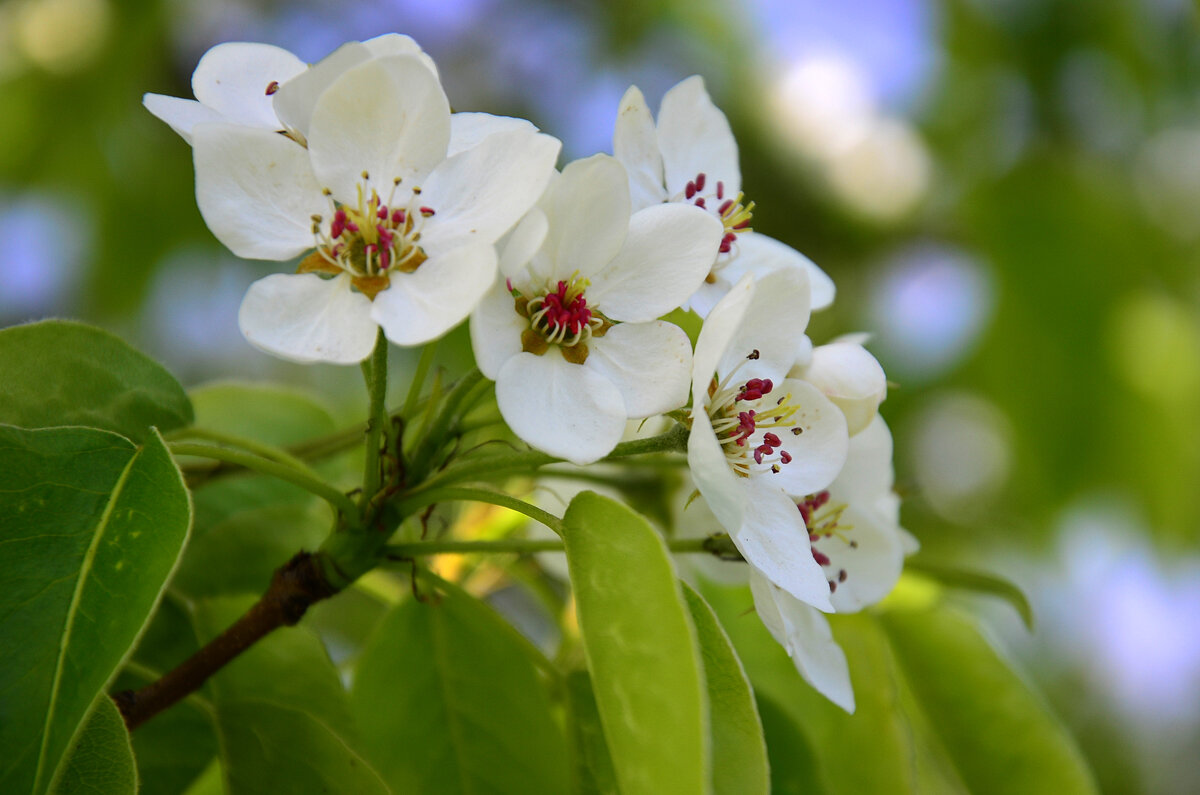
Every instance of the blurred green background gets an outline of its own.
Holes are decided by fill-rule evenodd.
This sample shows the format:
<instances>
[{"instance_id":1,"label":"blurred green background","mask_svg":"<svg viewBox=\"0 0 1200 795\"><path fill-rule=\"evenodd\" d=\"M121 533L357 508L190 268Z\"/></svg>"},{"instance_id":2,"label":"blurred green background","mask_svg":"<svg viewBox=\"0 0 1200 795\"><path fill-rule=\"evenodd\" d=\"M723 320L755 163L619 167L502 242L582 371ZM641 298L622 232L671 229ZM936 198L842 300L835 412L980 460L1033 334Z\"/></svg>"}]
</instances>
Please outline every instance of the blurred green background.
<instances>
[{"instance_id":1,"label":"blurred green background","mask_svg":"<svg viewBox=\"0 0 1200 795\"><path fill-rule=\"evenodd\" d=\"M313 386L352 417L362 399L356 368L292 367L249 348L237 331L236 312L246 285L279 266L233 259L208 233L195 207L190 149L139 104L143 91L189 96L190 72L205 49L224 40L270 41L314 62L342 42L395 31L411 34L437 59L454 108L524 115L563 140L568 159L608 150L619 97L630 83L638 83L653 106L678 79L700 72L740 138L746 195L757 203L754 226L805 251L837 281L838 301L811 324L815 342L862 329L895 385L882 411L895 432L905 521L932 558L1003 572L1031 594L1040 623L1031 636L1005 607L973 600L997 642L1039 686L1078 735L1107 793L1200 792L1200 199L1200 44L1196 7L1183 0L689 0L553 3L534 0L381 0L341 4L260 0L6 0L0 9L0 326L51 315L78 317L113 330L163 360L189 385L218 377L273 378ZM469 349L460 330L444 350L461 358Z\"/></svg>"}]
</instances>

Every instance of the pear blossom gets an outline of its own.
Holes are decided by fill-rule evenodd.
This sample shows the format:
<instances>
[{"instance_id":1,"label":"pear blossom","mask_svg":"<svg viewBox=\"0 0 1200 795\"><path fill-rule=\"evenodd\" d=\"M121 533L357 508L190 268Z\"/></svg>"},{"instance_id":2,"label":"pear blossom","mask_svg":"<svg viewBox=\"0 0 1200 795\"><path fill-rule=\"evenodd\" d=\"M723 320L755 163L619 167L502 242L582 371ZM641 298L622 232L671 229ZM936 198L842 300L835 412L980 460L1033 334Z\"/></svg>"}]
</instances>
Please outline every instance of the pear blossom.
<instances>
[{"instance_id":1,"label":"pear blossom","mask_svg":"<svg viewBox=\"0 0 1200 795\"><path fill-rule=\"evenodd\" d=\"M863 346L858 338L845 337L815 348L792 368L788 377L804 379L819 389L845 414L850 435L857 434L868 426L877 415L878 408L887 395L887 378L881 365Z\"/></svg>"},{"instance_id":2,"label":"pear blossom","mask_svg":"<svg viewBox=\"0 0 1200 795\"><path fill-rule=\"evenodd\" d=\"M613 139L614 154L627 168L635 210L664 202L687 203L705 210L722 222L723 234L713 252L709 275L686 304L703 318L745 273L763 274L783 267L804 270L809 276L812 309L821 309L832 303L835 291L833 281L805 256L777 240L751 230L754 203L742 195L737 143L725 115L712 102L701 76L691 76L665 92L656 123L639 88L631 86L621 101Z\"/></svg>"},{"instance_id":3,"label":"pear blossom","mask_svg":"<svg viewBox=\"0 0 1200 795\"><path fill-rule=\"evenodd\" d=\"M464 320L494 280L497 264L494 243L534 204L552 174L560 143L524 122L498 120L492 125L475 113L458 126L467 131L453 148L450 105L424 55L410 53L376 55L366 44L351 43L279 87L270 95L281 129L220 121L200 121L191 128L199 209L215 236L236 254L246 258L285 261L309 251L294 274L274 274L252 284L239 311L239 325L248 341L266 352L299 362L355 363L369 355L380 326L392 343L415 346L436 338Z\"/></svg>"},{"instance_id":4,"label":"pear blossom","mask_svg":"<svg viewBox=\"0 0 1200 795\"><path fill-rule=\"evenodd\" d=\"M849 439L844 415L819 389L805 381L785 376L804 348L804 331L809 315L809 289L806 270L788 268L768 273L757 280L746 274L711 311L697 341L693 365L691 428L688 444L689 468L698 490L747 561L791 596L825 611L832 611L831 588L819 562L811 554L808 531L795 499L819 492L833 482L846 460Z\"/></svg>"},{"instance_id":5,"label":"pear blossom","mask_svg":"<svg viewBox=\"0 0 1200 795\"><path fill-rule=\"evenodd\" d=\"M627 419L645 418L686 404L691 367L691 345L681 328L657 319L680 305L708 273L710 253L723 232L714 217L694 207L667 204L632 212L625 171L616 159L600 154L567 165L529 216L513 231L501 255L501 276L471 316L471 338L479 370L495 381L499 410L510 428L529 445L578 464L593 462L611 451L622 436Z\"/></svg>"},{"instance_id":6,"label":"pear blossom","mask_svg":"<svg viewBox=\"0 0 1200 795\"><path fill-rule=\"evenodd\" d=\"M226 42L210 48L200 59L191 80L195 100L148 93L143 98L144 105L188 142L192 143L192 131L197 124L205 122L226 122L275 131L287 128L276 112L274 95L282 85L298 77L309 69L309 65L287 50L267 44L246 42ZM412 38L399 34L386 34L363 42L348 42L321 62L319 71L303 79L325 85L347 68L372 58L393 55L414 55L437 77L437 67Z\"/></svg>"},{"instance_id":7,"label":"pear blossom","mask_svg":"<svg viewBox=\"0 0 1200 795\"><path fill-rule=\"evenodd\" d=\"M892 438L882 418L876 416L864 430L850 439L845 467L829 488L801 499L796 504L808 530L812 557L820 565L830 585L830 600L836 613L852 613L879 601L890 592L900 577L904 556L917 551L918 542L899 525L899 497L893 492ZM833 638L827 619L818 610L772 583L762 572L751 569L751 587L757 613L777 641L787 649L801 675L821 693L849 712L854 712L854 697L845 656Z\"/></svg>"}]
</instances>

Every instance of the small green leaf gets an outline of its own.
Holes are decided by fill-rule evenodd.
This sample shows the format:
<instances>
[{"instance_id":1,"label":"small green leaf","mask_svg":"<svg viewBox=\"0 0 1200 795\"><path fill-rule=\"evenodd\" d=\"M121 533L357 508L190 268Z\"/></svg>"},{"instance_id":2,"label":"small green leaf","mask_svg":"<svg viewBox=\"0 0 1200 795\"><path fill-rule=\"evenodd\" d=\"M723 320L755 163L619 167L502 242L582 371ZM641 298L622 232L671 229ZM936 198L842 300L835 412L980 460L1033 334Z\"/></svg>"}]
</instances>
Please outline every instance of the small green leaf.
<instances>
[{"instance_id":1,"label":"small green leaf","mask_svg":"<svg viewBox=\"0 0 1200 795\"><path fill-rule=\"evenodd\" d=\"M568 673L566 683L574 774L574 785L573 792L577 795L620 795L612 761L604 735L589 675L584 669Z\"/></svg>"},{"instance_id":2,"label":"small green leaf","mask_svg":"<svg viewBox=\"0 0 1200 795\"><path fill-rule=\"evenodd\" d=\"M972 793L1055 794L1096 792L1096 785L1074 741L1040 701L990 647L971 622L951 610L891 611L880 617L908 681L939 740L953 760L956 769Z\"/></svg>"},{"instance_id":3,"label":"small green leaf","mask_svg":"<svg viewBox=\"0 0 1200 795\"><path fill-rule=\"evenodd\" d=\"M364 749L396 793L544 793L561 793L569 790L564 739L552 716L548 695L525 647L508 624L488 606L457 590L448 589L424 602L407 598L382 621L360 660L354 679L352 702L364 739Z\"/></svg>"},{"instance_id":4,"label":"small green leaf","mask_svg":"<svg viewBox=\"0 0 1200 795\"><path fill-rule=\"evenodd\" d=\"M130 795L138 791L138 778L129 736L119 710L106 694L102 693L97 696L91 712L64 759L64 767L54 790L55 795Z\"/></svg>"},{"instance_id":5,"label":"small green leaf","mask_svg":"<svg viewBox=\"0 0 1200 795\"><path fill-rule=\"evenodd\" d=\"M270 792L349 792L376 795L388 793L388 787L356 749L356 733L345 690L319 639L302 626L277 630L259 642L212 677L208 687L218 733L222 764L230 795ZM196 600L193 615L199 641L204 642L230 625L253 603L253 598L224 597Z\"/></svg>"},{"instance_id":6,"label":"small green leaf","mask_svg":"<svg viewBox=\"0 0 1200 795\"><path fill-rule=\"evenodd\" d=\"M696 638L673 566L661 539L644 519L619 503L586 491L573 499L564 517L566 550L580 627L599 713L622 793L702 793L708 791L710 778L708 708Z\"/></svg>"},{"instance_id":7,"label":"small green leaf","mask_svg":"<svg viewBox=\"0 0 1200 795\"><path fill-rule=\"evenodd\" d=\"M715 795L745 795L770 792L770 780L766 747L761 723L750 684L726 634L711 609L701 596L687 584L683 584L683 592L697 633L707 685L713 741L712 751L713 789Z\"/></svg>"},{"instance_id":8,"label":"small green leaf","mask_svg":"<svg viewBox=\"0 0 1200 795\"><path fill-rule=\"evenodd\" d=\"M190 424L193 416L192 406L179 383L162 366L106 331L79 323L59 320L48 320L0 330L0 372L5 373L0 385L0 422L28 428L40 428L75 425L95 427L118 432L137 442L147 440L151 425L163 432Z\"/></svg>"},{"instance_id":9,"label":"small green leaf","mask_svg":"<svg viewBox=\"0 0 1200 795\"><path fill-rule=\"evenodd\" d=\"M160 438L152 433L141 448L112 432L83 428L29 430L0 425L0 540L6 564L0 568L0 708L0 791L45 793L66 749L97 694L114 673L146 623L175 564L188 533L191 507L179 473Z\"/></svg>"},{"instance_id":10,"label":"small green leaf","mask_svg":"<svg viewBox=\"0 0 1200 795\"><path fill-rule=\"evenodd\" d=\"M928 562L920 559L911 559L905 562L905 574L914 574L931 579L947 587L963 589L996 596L1006 601L1016 610L1028 630L1034 631L1034 616L1032 607L1023 591L1011 581L997 575Z\"/></svg>"}]
</instances>

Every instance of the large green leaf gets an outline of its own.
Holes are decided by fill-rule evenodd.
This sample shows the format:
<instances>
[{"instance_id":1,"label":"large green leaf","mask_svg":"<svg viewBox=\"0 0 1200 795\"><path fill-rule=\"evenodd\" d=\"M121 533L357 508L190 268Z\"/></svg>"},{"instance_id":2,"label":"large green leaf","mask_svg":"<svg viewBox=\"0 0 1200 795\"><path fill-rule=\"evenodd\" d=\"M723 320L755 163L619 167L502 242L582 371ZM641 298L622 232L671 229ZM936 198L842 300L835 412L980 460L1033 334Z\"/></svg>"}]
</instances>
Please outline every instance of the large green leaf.
<instances>
[{"instance_id":1,"label":"large green leaf","mask_svg":"<svg viewBox=\"0 0 1200 795\"><path fill-rule=\"evenodd\" d=\"M110 429L138 442L148 438L151 425L164 432L191 423L193 408L179 383L162 366L106 331L79 323L59 320L48 320L0 330L0 372L5 373L0 383L0 422L31 428L76 425Z\"/></svg>"},{"instance_id":2,"label":"large green leaf","mask_svg":"<svg viewBox=\"0 0 1200 795\"><path fill-rule=\"evenodd\" d=\"M625 506L591 492L583 492L572 501L564 517L566 550L580 627L599 712L622 793L701 793L709 790L709 734L706 692L695 635L674 569L663 542L646 521Z\"/></svg>"},{"instance_id":3,"label":"large green leaf","mask_svg":"<svg viewBox=\"0 0 1200 795\"><path fill-rule=\"evenodd\" d=\"M54 790L56 795L131 795L138 791L138 778L129 736L120 712L107 694L102 693L97 696L91 713L64 760L63 771Z\"/></svg>"},{"instance_id":4,"label":"large green leaf","mask_svg":"<svg viewBox=\"0 0 1200 795\"><path fill-rule=\"evenodd\" d=\"M568 720L572 743L574 786L575 795L618 795L619 791L616 778L588 673L584 669L567 673L566 688L568 703Z\"/></svg>"},{"instance_id":5,"label":"large green leaf","mask_svg":"<svg viewBox=\"0 0 1200 795\"><path fill-rule=\"evenodd\" d=\"M158 434L151 434L141 447L112 432L82 428L27 430L0 425L0 539L6 564L0 568L0 748L0 791L42 793L50 786L62 757L98 693L113 674L143 628L178 557L189 531L190 503L178 471Z\"/></svg>"},{"instance_id":6,"label":"large green leaf","mask_svg":"<svg viewBox=\"0 0 1200 795\"><path fill-rule=\"evenodd\" d=\"M956 769L972 793L1090 793L1096 790L1092 777L1072 739L1007 665L998 657L968 619L950 610L891 611L880 617L907 679L941 744L953 759Z\"/></svg>"},{"instance_id":7,"label":"large green leaf","mask_svg":"<svg viewBox=\"0 0 1200 795\"><path fill-rule=\"evenodd\" d=\"M552 716L549 699L528 650L512 628L488 606L457 590L447 589L424 602L407 598L384 619L361 657L354 680L352 702L364 739L364 749L396 793L448 793L564 793L568 788L565 742Z\"/></svg>"},{"instance_id":8,"label":"large green leaf","mask_svg":"<svg viewBox=\"0 0 1200 795\"><path fill-rule=\"evenodd\" d=\"M751 686L726 634L708 604L689 586L683 583L683 591L697 634L707 686L712 734L712 754L713 788L715 795L746 795L770 792L770 780L766 746L763 731Z\"/></svg>"},{"instance_id":9,"label":"large green leaf","mask_svg":"<svg viewBox=\"0 0 1200 795\"><path fill-rule=\"evenodd\" d=\"M303 626L276 630L213 676L207 688L220 740L221 760L230 795L270 792L350 792L371 795L389 793L389 788L356 749L356 736L345 690L320 641ZM198 637L203 643L233 623L254 600L250 597L220 597L195 601L193 612Z\"/></svg>"},{"instance_id":10,"label":"large green leaf","mask_svg":"<svg viewBox=\"0 0 1200 795\"><path fill-rule=\"evenodd\" d=\"M817 763L808 740L786 711L769 698L760 694L756 697L770 762L770 792L774 795L826 795L817 775Z\"/></svg>"},{"instance_id":11,"label":"large green leaf","mask_svg":"<svg viewBox=\"0 0 1200 795\"><path fill-rule=\"evenodd\" d=\"M783 709L804 733L815 755L819 785L831 795L882 791L898 793L1089 793L1095 790L1067 733L979 636L971 623L942 608L913 613L895 612L830 617L834 633L848 660L857 703L856 714L849 715L816 693L800 679L787 656L750 611L752 603L746 590L706 585L704 591L728 630L757 690ZM1011 768L1019 763L1039 772L1029 778L1016 776Z\"/></svg>"}]
</instances>

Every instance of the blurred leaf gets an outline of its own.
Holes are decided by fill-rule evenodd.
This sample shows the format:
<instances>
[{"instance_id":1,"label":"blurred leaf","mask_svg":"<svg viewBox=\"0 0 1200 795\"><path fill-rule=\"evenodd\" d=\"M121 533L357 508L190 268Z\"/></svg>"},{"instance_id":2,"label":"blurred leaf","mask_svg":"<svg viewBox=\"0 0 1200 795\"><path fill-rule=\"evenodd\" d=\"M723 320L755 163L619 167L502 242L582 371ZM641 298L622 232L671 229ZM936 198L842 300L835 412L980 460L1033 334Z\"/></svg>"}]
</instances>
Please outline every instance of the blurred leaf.
<instances>
[{"instance_id":1,"label":"blurred leaf","mask_svg":"<svg viewBox=\"0 0 1200 795\"><path fill-rule=\"evenodd\" d=\"M42 793L49 786L63 754L98 693L113 674L151 614L188 534L191 507L179 473L158 434L151 434L141 448L115 433L87 428L21 429L0 425L0 543L5 549L5 563L0 572L0 679L5 689L0 734L0 790Z\"/></svg>"},{"instance_id":2,"label":"blurred leaf","mask_svg":"<svg viewBox=\"0 0 1200 795\"><path fill-rule=\"evenodd\" d=\"M950 610L892 611L880 617L906 678L960 775L973 793L1096 793L1093 779L1071 737L1040 701L990 647L971 622Z\"/></svg>"},{"instance_id":3,"label":"blurred leaf","mask_svg":"<svg viewBox=\"0 0 1200 795\"><path fill-rule=\"evenodd\" d=\"M590 491L575 496L564 517L566 550L581 631L596 700L622 792L699 793L707 791L709 774L707 705L695 637L672 563L659 536L644 519L620 504Z\"/></svg>"},{"instance_id":4,"label":"blurred leaf","mask_svg":"<svg viewBox=\"0 0 1200 795\"><path fill-rule=\"evenodd\" d=\"M767 754L763 731L751 687L728 638L711 609L699 594L685 583L682 590L697 633L707 685L712 735L713 792L717 795L739 795L771 791Z\"/></svg>"},{"instance_id":5,"label":"blurred leaf","mask_svg":"<svg viewBox=\"0 0 1200 795\"><path fill-rule=\"evenodd\" d=\"M129 736L120 712L107 694L102 693L97 696L91 713L64 759L64 767L54 791L58 795L126 795L138 792L138 778Z\"/></svg>"},{"instance_id":6,"label":"blurred leaf","mask_svg":"<svg viewBox=\"0 0 1200 795\"><path fill-rule=\"evenodd\" d=\"M217 673L208 683L230 795L271 792L320 792L389 793L382 779L355 750L356 738L345 690L319 639L301 626L274 631ZM252 598L219 597L195 601L193 614L198 637L205 642L233 623L253 602Z\"/></svg>"},{"instance_id":7,"label":"blurred leaf","mask_svg":"<svg viewBox=\"0 0 1200 795\"><path fill-rule=\"evenodd\" d=\"M918 558L905 561L905 570L936 581L948 587L968 590L996 596L1006 601L1016 610L1028 630L1032 632L1034 628L1034 616L1032 607L1024 593L1017 585L1000 576L982 572L978 572L930 562Z\"/></svg>"},{"instance_id":8,"label":"blurred leaf","mask_svg":"<svg viewBox=\"0 0 1200 795\"><path fill-rule=\"evenodd\" d=\"M826 795L817 775L817 764L808 741L802 732L786 711L769 698L759 694L756 699L766 742L770 764L770 792L774 795Z\"/></svg>"},{"instance_id":9,"label":"blurred leaf","mask_svg":"<svg viewBox=\"0 0 1200 795\"><path fill-rule=\"evenodd\" d=\"M222 774L221 766L217 760L213 760L185 791L185 795L226 795Z\"/></svg>"},{"instance_id":10,"label":"blurred leaf","mask_svg":"<svg viewBox=\"0 0 1200 795\"><path fill-rule=\"evenodd\" d=\"M589 676L586 670L576 670L567 674L566 685L569 715L568 722L571 732L574 775L574 792L578 795L619 795L619 790L611 757L606 743Z\"/></svg>"},{"instance_id":11,"label":"blurred leaf","mask_svg":"<svg viewBox=\"0 0 1200 795\"><path fill-rule=\"evenodd\" d=\"M385 618L362 655L354 679L352 703L364 737L364 748L395 792L446 793L559 793L569 791L564 738L553 718L545 688L515 630L487 605L455 589L446 589L425 603L407 598Z\"/></svg>"},{"instance_id":12,"label":"blurred leaf","mask_svg":"<svg viewBox=\"0 0 1200 795\"><path fill-rule=\"evenodd\" d=\"M190 424L193 416L192 406L179 383L162 366L106 331L76 322L49 320L0 330L0 371L5 374L0 387L0 421L22 427L37 428L77 425L114 430L139 443L149 438L151 425L163 432Z\"/></svg>"}]
</instances>

